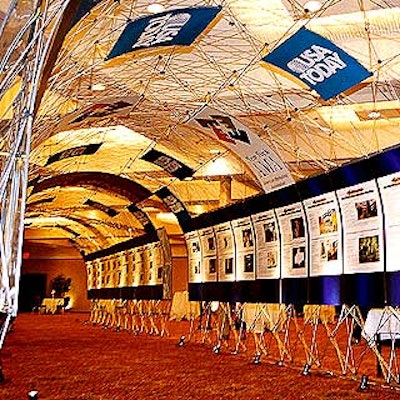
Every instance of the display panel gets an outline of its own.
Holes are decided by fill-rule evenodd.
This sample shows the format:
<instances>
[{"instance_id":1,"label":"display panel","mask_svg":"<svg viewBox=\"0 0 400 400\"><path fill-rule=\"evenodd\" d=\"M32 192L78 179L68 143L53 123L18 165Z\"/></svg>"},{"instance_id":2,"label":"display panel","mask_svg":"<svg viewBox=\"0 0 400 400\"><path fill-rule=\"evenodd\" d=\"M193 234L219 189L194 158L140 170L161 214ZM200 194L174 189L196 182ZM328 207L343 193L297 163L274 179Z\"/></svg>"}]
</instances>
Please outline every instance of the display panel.
<instances>
[{"instance_id":1,"label":"display panel","mask_svg":"<svg viewBox=\"0 0 400 400\"><path fill-rule=\"evenodd\" d=\"M370 181L337 191L343 219L344 259L344 273L378 272L383 270L384 263L383 256L383 239L382 234L383 224L380 200L378 194L376 181Z\"/></svg>"},{"instance_id":2,"label":"display panel","mask_svg":"<svg viewBox=\"0 0 400 400\"><path fill-rule=\"evenodd\" d=\"M255 237L250 216L232 221L232 228L234 233L236 252L236 281L245 280L255 280Z\"/></svg>"},{"instance_id":3,"label":"display panel","mask_svg":"<svg viewBox=\"0 0 400 400\"><path fill-rule=\"evenodd\" d=\"M134 271L135 267L134 258L135 260L134 251L133 249L128 249L130 250L126 250L125 254L126 262L125 270L126 280L126 286L130 287L135 285L134 284Z\"/></svg>"},{"instance_id":4,"label":"display panel","mask_svg":"<svg viewBox=\"0 0 400 400\"><path fill-rule=\"evenodd\" d=\"M202 253L200 243L200 239L197 231L186 233L185 236L188 257L189 275L188 279L189 283L201 283L203 280L203 276L204 270L203 272L201 268L202 262Z\"/></svg>"},{"instance_id":5,"label":"display panel","mask_svg":"<svg viewBox=\"0 0 400 400\"><path fill-rule=\"evenodd\" d=\"M216 247L216 242L213 227L199 230L200 245L202 254L202 263L200 268L204 271L203 280L205 282L212 282L218 280L218 275Z\"/></svg>"},{"instance_id":6,"label":"display panel","mask_svg":"<svg viewBox=\"0 0 400 400\"><path fill-rule=\"evenodd\" d=\"M391 272L396 271L400 271L400 214L399 210L400 198L400 172L395 173L378 179L378 187L379 187L382 199L384 216L384 227L386 234L385 238L386 242L386 270Z\"/></svg>"},{"instance_id":7,"label":"display panel","mask_svg":"<svg viewBox=\"0 0 400 400\"><path fill-rule=\"evenodd\" d=\"M155 285L162 284L163 278L162 270L163 266L163 256L162 247L160 242L155 242L147 245L148 249L149 273L148 282L149 285Z\"/></svg>"},{"instance_id":8,"label":"display panel","mask_svg":"<svg viewBox=\"0 0 400 400\"><path fill-rule=\"evenodd\" d=\"M133 284L132 286L136 287L140 286L144 284L144 259L143 248L141 247L136 247L134 250L133 271Z\"/></svg>"},{"instance_id":9,"label":"display panel","mask_svg":"<svg viewBox=\"0 0 400 400\"><path fill-rule=\"evenodd\" d=\"M333 275L339 275L343 273L342 252L342 233L338 202L335 193L331 192L326 194L308 199L303 202L305 207L307 221L309 229L310 251L310 276Z\"/></svg>"},{"instance_id":10,"label":"display panel","mask_svg":"<svg viewBox=\"0 0 400 400\"><path fill-rule=\"evenodd\" d=\"M276 209L276 213L281 234L282 269L282 277L304 277L308 276L307 266L308 266L307 238L306 221L302 204L298 202L286 207L278 208Z\"/></svg>"},{"instance_id":11,"label":"display panel","mask_svg":"<svg viewBox=\"0 0 400 400\"><path fill-rule=\"evenodd\" d=\"M281 274L280 261L280 235L278 229L278 225L275 213L273 210L257 214L256 214L251 217L254 226L256 249L256 279L271 278L279 278Z\"/></svg>"},{"instance_id":12,"label":"display panel","mask_svg":"<svg viewBox=\"0 0 400 400\"><path fill-rule=\"evenodd\" d=\"M218 279L220 281L234 281L236 277L236 273L235 250L235 246L233 233L230 221L225 223L214 226L214 230L215 234L217 247Z\"/></svg>"}]
</instances>

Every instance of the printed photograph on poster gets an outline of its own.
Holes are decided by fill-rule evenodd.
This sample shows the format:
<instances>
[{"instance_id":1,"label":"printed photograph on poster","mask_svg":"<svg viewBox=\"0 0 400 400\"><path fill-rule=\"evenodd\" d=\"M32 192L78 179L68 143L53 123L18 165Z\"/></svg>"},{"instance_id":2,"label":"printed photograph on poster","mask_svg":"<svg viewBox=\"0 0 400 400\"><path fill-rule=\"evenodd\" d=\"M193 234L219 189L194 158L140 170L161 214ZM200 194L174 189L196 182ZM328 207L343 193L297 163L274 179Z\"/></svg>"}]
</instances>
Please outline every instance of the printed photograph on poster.
<instances>
[{"instance_id":1,"label":"printed photograph on poster","mask_svg":"<svg viewBox=\"0 0 400 400\"><path fill-rule=\"evenodd\" d=\"M243 247L246 248L253 247L254 243L251 229L244 229L243 231L242 229L242 233Z\"/></svg>"},{"instance_id":2,"label":"printed photograph on poster","mask_svg":"<svg viewBox=\"0 0 400 400\"><path fill-rule=\"evenodd\" d=\"M305 232L304 221L303 217L297 217L290 220L291 225L292 237L294 239L301 238L305 237Z\"/></svg>"},{"instance_id":3,"label":"printed photograph on poster","mask_svg":"<svg viewBox=\"0 0 400 400\"><path fill-rule=\"evenodd\" d=\"M327 239L329 240L322 240L320 243L320 260L323 262L332 261L336 261L338 258L338 240L333 240Z\"/></svg>"},{"instance_id":4,"label":"printed photograph on poster","mask_svg":"<svg viewBox=\"0 0 400 400\"><path fill-rule=\"evenodd\" d=\"M292 263L293 269L305 268L305 246L300 246L298 247L294 247L292 250Z\"/></svg>"},{"instance_id":5,"label":"printed photograph on poster","mask_svg":"<svg viewBox=\"0 0 400 400\"><path fill-rule=\"evenodd\" d=\"M365 263L376 262L380 260L379 239L378 234L373 236L363 237L359 238L359 264Z\"/></svg>"},{"instance_id":6,"label":"printed photograph on poster","mask_svg":"<svg viewBox=\"0 0 400 400\"><path fill-rule=\"evenodd\" d=\"M319 225L319 231L320 235L322 235L337 232L338 230L338 226L337 213L335 209L329 209L321 215L320 215L318 219Z\"/></svg>"},{"instance_id":7,"label":"printed photograph on poster","mask_svg":"<svg viewBox=\"0 0 400 400\"><path fill-rule=\"evenodd\" d=\"M192 253L195 254L200 252L200 243L197 241L193 241L192 244Z\"/></svg>"},{"instance_id":8,"label":"printed photograph on poster","mask_svg":"<svg viewBox=\"0 0 400 400\"><path fill-rule=\"evenodd\" d=\"M225 273L226 275L233 274L233 259L231 256L230 258L226 258L224 261L224 263L225 269L224 267Z\"/></svg>"},{"instance_id":9,"label":"printed photograph on poster","mask_svg":"<svg viewBox=\"0 0 400 400\"><path fill-rule=\"evenodd\" d=\"M208 251L212 251L216 249L215 244L215 242L214 237L208 237L207 239L208 247Z\"/></svg>"},{"instance_id":10,"label":"printed photograph on poster","mask_svg":"<svg viewBox=\"0 0 400 400\"><path fill-rule=\"evenodd\" d=\"M200 274L201 270L200 265L201 265L200 260L197 260L194 265L194 271L195 275L196 275Z\"/></svg>"},{"instance_id":11,"label":"printed photograph on poster","mask_svg":"<svg viewBox=\"0 0 400 400\"><path fill-rule=\"evenodd\" d=\"M277 233L276 226L275 222L271 222L263 224L264 230L264 238L266 243L268 243L277 241Z\"/></svg>"},{"instance_id":12,"label":"printed photograph on poster","mask_svg":"<svg viewBox=\"0 0 400 400\"><path fill-rule=\"evenodd\" d=\"M252 254L248 254L244 255L244 272L246 273L250 273L254 272L254 255Z\"/></svg>"},{"instance_id":13,"label":"printed photograph on poster","mask_svg":"<svg viewBox=\"0 0 400 400\"><path fill-rule=\"evenodd\" d=\"M209 274L215 274L217 269L216 266L216 261L218 261L214 258L210 258L208 261L209 267Z\"/></svg>"},{"instance_id":14,"label":"printed photograph on poster","mask_svg":"<svg viewBox=\"0 0 400 400\"><path fill-rule=\"evenodd\" d=\"M355 205L357 213L357 219L360 220L366 219L368 218L377 217L378 214L376 200L374 199L371 199L363 201L359 202L356 202Z\"/></svg>"},{"instance_id":15,"label":"printed photograph on poster","mask_svg":"<svg viewBox=\"0 0 400 400\"><path fill-rule=\"evenodd\" d=\"M270 250L272 251L267 251L266 255L266 259L267 269L273 269L277 267L277 251Z\"/></svg>"}]
</instances>

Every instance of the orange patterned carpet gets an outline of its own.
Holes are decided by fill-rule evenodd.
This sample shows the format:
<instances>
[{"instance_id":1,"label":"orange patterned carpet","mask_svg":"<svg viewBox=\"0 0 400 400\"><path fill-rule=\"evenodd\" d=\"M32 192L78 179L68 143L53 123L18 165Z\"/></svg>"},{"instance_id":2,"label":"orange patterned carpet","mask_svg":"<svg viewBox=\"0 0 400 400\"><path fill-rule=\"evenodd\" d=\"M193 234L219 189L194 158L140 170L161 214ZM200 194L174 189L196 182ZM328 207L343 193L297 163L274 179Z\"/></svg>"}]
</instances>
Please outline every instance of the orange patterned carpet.
<instances>
[{"instance_id":1,"label":"orange patterned carpet","mask_svg":"<svg viewBox=\"0 0 400 400\"><path fill-rule=\"evenodd\" d=\"M171 322L169 337L161 337L144 334L135 335L127 331L117 332L113 329L106 329L85 322L89 315L74 313L60 315L20 314L6 340L2 353L2 363L5 380L0 386L0 399L9 400L27 399L29 390L37 390L39 400L115 400L130 399L134 400L191 399L215 400L220 399L279 399L312 400L321 399L338 400L361 399L398 399L400 395L398 389L384 387L380 381L372 382L368 390L359 392L359 376L341 376L340 372L328 375L322 368L312 367L310 376L301 375L302 355L301 343L293 341L298 357L283 367L275 365L274 340L272 336L265 341L271 350L268 356L263 356L259 365L252 363L254 354L253 339L249 334L246 339L247 351L234 355L223 345L220 354L212 352L212 344L202 344L199 337L181 347L177 346L180 336L188 333L188 322ZM324 366L332 364L332 370L340 371L335 351L328 341L323 342L322 333L318 350ZM376 367L375 358L363 355L366 347L361 347L355 361L358 367L374 376Z\"/></svg>"}]
</instances>

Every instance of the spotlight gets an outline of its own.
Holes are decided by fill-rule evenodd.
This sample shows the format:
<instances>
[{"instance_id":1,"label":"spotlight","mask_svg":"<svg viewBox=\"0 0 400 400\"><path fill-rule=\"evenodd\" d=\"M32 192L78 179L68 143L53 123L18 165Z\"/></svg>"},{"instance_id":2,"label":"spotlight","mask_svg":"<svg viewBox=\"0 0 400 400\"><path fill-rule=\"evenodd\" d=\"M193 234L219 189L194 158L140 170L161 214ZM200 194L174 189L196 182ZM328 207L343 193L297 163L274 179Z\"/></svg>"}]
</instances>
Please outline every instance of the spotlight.
<instances>
[{"instance_id":1,"label":"spotlight","mask_svg":"<svg viewBox=\"0 0 400 400\"><path fill-rule=\"evenodd\" d=\"M219 344L217 344L217 345L213 347L213 351L215 354L219 354L221 349L221 345Z\"/></svg>"},{"instance_id":2,"label":"spotlight","mask_svg":"<svg viewBox=\"0 0 400 400\"><path fill-rule=\"evenodd\" d=\"M367 390L369 387L368 380L368 376L366 375L362 375L360 383L359 390L362 391Z\"/></svg>"},{"instance_id":3,"label":"spotlight","mask_svg":"<svg viewBox=\"0 0 400 400\"><path fill-rule=\"evenodd\" d=\"M284 364L283 360L278 360L276 363L277 366L283 366Z\"/></svg>"},{"instance_id":4,"label":"spotlight","mask_svg":"<svg viewBox=\"0 0 400 400\"><path fill-rule=\"evenodd\" d=\"M303 370L301 374L304 376L306 376L310 374L311 365L307 363L304 366Z\"/></svg>"},{"instance_id":5,"label":"spotlight","mask_svg":"<svg viewBox=\"0 0 400 400\"><path fill-rule=\"evenodd\" d=\"M261 353L257 352L259 353L257 353L254 355L253 364L258 365L261 363Z\"/></svg>"},{"instance_id":6,"label":"spotlight","mask_svg":"<svg viewBox=\"0 0 400 400\"><path fill-rule=\"evenodd\" d=\"M33 390L29 392L28 395L28 400L38 400L38 391Z\"/></svg>"},{"instance_id":7,"label":"spotlight","mask_svg":"<svg viewBox=\"0 0 400 400\"><path fill-rule=\"evenodd\" d=\"M185 339L186 339L184 335L183 334L180 338L179 342L178 343L178 347L183 347L185 344Z\"/></svg>"}]
</instances>

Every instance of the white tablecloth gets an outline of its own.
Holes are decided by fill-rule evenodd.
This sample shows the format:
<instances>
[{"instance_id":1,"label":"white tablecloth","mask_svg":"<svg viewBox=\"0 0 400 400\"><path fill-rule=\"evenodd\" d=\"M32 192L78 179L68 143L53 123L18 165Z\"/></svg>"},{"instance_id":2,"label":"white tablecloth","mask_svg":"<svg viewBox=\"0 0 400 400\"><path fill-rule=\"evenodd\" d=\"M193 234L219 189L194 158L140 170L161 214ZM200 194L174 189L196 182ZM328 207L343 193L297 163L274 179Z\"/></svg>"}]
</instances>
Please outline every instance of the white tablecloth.
<instances>
[{"instance_id":1,"label":"white tablecloth","mask_svg":"<svg viewBox=\"0 0 400 400\"><path fill-rule=\"evenodd\" d=\"M400 311L391 307L380 309L375 308L370 310L367 315L362 335L370 345L373 345L377 339L382 340L396 340L400 339Z\"/></svg>"},{"instance_id":2,"label":"white tablecloth","mask_svg":"<svg viewBox=\"0 0 400 400\"><path fill-rule=\"evenodd\" d=\"M172 301L171 309L170 314L170 319L179 321L183 319L190 320L199 316L200 314L200 303L195 301L189 301L189 295L188 291L184 291L180 292L175 292Z\"/></svg>"},{"instance_id":3,"label":"white tablecloth","mask_svg":"<svg viewBox=\"0 0 400 400\"><path fill-rule=\"evenodd\" d=\"M243 319L246 323L247 329L258 333L262 333L265 329L274 330L274 329L279 330L283 329L283 325L287 318L286 311L286 307L284 304L270 303L246 303L244 307L243 314Z\"/></svg>"},{"instance_id":4,"label":"white tablecloth","mask_svg":"<svg viewBox=\"0 0 400 400\"><path fill-rule=\"evenodd\" d=\"M64 305L64 299L62 298L44 298L42 301L41 305L45 307L46 314L47 313L52 313L52 314L56 313L57 309L57 306L59 306L63 307Z\"/></svg>"}]
</instances>

